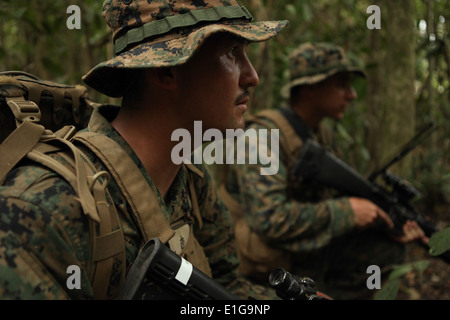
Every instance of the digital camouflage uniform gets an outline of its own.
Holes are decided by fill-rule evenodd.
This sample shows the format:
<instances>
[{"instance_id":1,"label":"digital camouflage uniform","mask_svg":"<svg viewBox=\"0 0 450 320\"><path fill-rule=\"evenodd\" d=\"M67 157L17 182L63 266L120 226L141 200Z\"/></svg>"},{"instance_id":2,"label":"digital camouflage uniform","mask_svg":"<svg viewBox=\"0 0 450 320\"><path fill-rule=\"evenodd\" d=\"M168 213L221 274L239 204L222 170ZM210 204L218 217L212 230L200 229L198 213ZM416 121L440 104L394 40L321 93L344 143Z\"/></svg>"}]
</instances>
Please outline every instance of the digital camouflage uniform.
<instances>
[{"instance_id":1,"label":"digital camouflage uniform","mask_svg":"<svg viewBox=\"0 0 450 320\"><path fill-rule=\"evenodd\" d=\"M230 165L225 187L229 194L242 205L245 220L251 231L260 236L261 240L271 248L279 250L279 264L288 257L290 262L284 266L294 275L311 277L318 285L318 289L336 299L368 298L373 293L366 288L367 266L374 264L382 267L388 264L401 262L404 254L403 247L389 238L383 231L374 230L356 231L353 212L348 198L338 196L334 190L312 183L306 184L290 175L287 151L281 147L281 143L285 138L286 128L278 127L273 120L263 117L264 123L249 120L247 128L260 129L280 129L279 171L274 175L260 175L261 164L249 164L248 153L256 150L256 146L249 143L245 165ZM350 65L342 49L331 44L308 44L303 45L291 55L291 82L286 86L285 90L298 85L316 83L339 71L362 72ZM315 133L305 124L308 136L324 145L327 140L321 129ZM300 142L291 155L294 159L302 147ZM238 246L241 244L237 230ZM296 113L297 121L302 121Z\"/></svg>"},{"instance_id":2,"label":"digital camouflage uniform","mask_svg":"<svg viewBox=\"0 0 450 320\"><path fill-rule=\"evenodd\" d=\"M29 161L23 161L8 174L0 189L0 299L39 299L94 298L94 293L89 279L90 243L88 222L74 191L69 183L53 171ZM121 97L132 82L131 69L138 68L178 65L188 60L208 36L216 32L229 32L253 41L263 41L272 37L285 26L287 22L264 22L250 23L251 15L235 1L115 1L106 0L103 7L104 16L114 33L116 57L97 66L84 77L84 81L97 90L110 96ZM201 215L201 225L196 219L192 219L194 235L205 252L214 278L242 298L276 298L274 291L253 284L242 278L237 277L236 270L239 262L236 255L231 216L217 195L216 188L207 171L202 165L196 166L196 174L190 174L186 166L182 165L165 198L160 194L135 153L110 123L118 113L118 107L103 106L94 109L87 131L99 133L115 141L135 163L157 197L160 208L167 222L172 223L184 217L192 217L193 201L188 185L188 174L192 177ZM111 179L108 185L109 198L116 206L125 238L126 260L126 270L130 267L143 244L143 238L129 204L115 181ZM68 290L66 283L68 277L67 268L70 264L79 266L82 272L81 289ZM104 163L87 148L82 148L98 170L108 170ZM64 163L64 158L55 153L54 158ZM113 272L110 281L118 281ZM141 30L137 34L132 31L137 29ZM183 15L181 19L171 19Z\"/></svg>"}]
</instances>

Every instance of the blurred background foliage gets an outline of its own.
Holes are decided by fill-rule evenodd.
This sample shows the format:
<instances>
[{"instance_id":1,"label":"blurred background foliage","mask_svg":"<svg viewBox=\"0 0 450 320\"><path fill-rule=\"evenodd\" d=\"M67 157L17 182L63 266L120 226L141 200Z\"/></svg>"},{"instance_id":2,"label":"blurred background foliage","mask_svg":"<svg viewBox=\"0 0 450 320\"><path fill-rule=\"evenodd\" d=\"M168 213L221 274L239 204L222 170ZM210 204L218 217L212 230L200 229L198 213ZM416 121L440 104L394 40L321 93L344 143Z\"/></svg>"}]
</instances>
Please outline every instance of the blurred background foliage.
<instances>
[{"instance_id":1,"label":"blurred background foliage","mask_svg":"<svg viewBox=\"0 0 450 320\"><path fill-rule=\"evenodd\" d=\"M300 0L244 0L239 1L250 10L256 19L289 20L290 24L279 36L268 42L253 44L248 53L260 77L260 84L252 93L250 112L282 106L285 102L280 90L289 77L287 66L289 53L299 44L309 41L329 41L343 46L353 58L358 59L365 65L367 79L354 82L359 96L340 122L327 121L326 126L335 133L337 146L342 150L343 158L361 173L367 175L393 156L426 122L433 121L438 127L426 141L392 169L414 184L423 194L421 201L430 216L437 207L449 214L450 194L449 162L450 154L450 46L449 42L450 20L450 0ZM112 56L111 34L101 15L102 0L49 1L45 0L0 0L0 70L24 70L47 80L73 84L82 83L81 78L91 67ZM70 30L65 26L70 14L66 12L68 5L78 5L81 10L81 29ZM381 10L381 30L369 30L365 24L371 14L366 12L369 5L378 5ZM121 103L91 91L92 98L98 102Z\"/></svg>"}]
</instances>

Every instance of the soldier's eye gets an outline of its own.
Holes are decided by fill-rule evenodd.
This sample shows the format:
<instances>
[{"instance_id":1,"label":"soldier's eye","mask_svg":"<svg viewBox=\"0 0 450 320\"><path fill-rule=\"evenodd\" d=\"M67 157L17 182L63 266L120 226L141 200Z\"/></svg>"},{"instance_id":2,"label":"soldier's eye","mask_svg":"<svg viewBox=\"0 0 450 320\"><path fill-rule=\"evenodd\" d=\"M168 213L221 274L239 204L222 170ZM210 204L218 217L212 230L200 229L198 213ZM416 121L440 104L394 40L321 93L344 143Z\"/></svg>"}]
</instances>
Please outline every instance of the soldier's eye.
<instances>
[{"instance_id":1,"label":"soldier's eye","mask_svg":"<svg viewBox=\"0 0 450 320\"><path fill-rule=\"evenodd\" d=\"M233 57L236 57L237 52L237 48L238 46L236 45L229 49L227 53L229 53L227 54Z\"/></svg>"}]
</instances>

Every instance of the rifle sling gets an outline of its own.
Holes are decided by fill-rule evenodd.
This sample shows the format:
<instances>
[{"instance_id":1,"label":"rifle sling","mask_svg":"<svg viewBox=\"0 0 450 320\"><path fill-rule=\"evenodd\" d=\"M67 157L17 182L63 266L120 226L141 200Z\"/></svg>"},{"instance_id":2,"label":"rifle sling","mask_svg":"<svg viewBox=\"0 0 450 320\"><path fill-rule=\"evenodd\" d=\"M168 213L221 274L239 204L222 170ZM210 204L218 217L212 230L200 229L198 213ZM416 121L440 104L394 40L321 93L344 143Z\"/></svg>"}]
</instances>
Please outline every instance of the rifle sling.
<instances>
[{"instance_id":1,"label":"rifle sling","mask_svg":"<svg viewBox=\"0 0 450 320\"><path fill-rule=\"evenodd\" d=\"M308 126L300 116L291 108L280 108L280 113L286 118L297 134L302 140L304 142L309 139L313 139L313 137Z\"/></svg>"}]
</instances>

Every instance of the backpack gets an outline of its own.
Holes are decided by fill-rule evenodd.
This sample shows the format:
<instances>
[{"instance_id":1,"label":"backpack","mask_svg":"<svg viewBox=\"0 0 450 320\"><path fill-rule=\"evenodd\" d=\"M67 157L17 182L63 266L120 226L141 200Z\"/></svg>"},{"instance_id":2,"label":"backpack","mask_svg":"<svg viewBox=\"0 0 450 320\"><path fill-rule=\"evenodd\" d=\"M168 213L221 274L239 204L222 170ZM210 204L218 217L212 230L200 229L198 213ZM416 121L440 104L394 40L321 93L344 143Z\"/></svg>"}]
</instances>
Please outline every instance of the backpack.
<instances>
[{"instance_id":1,"label":"backpack","mask_svg":"<svg viewBox=\"0 0 450 320\"><path fill-rule=\"evenodd\" d=\"M81 129L87 126L94 103L89 100L86 87L79 85L66 85L42 80L31 74L19 71L6 71L0 73L0 143L4 141L16 128L19 124L26 120L37 123L54 132L62 128L67 125L72 125L77 129Z\"/></svg>"},{"instance_id":2,"label":"backpack","mask_svg":"<svg viewBox=\"0 0 450 320\"><path fill-rule=\"evenodd\" d=\"M107 185L110 179L114 179L130 206L136 219L145 243L155 237L168 244L173 251L189 260L201 270L211 276L209 264L202 248L192 233L192 223L187 229L184 224L178 228L172 229L163 216L156 196L131 158L112 140L103 135L92 132L77 132L87 126L93 109L98 106L88 98L86 87L65 85L39 79L33 75L22 72L0 72L0 186L8 172L25 157L47 167L60 175L69 182L76 193L89 222L92 255L90 273L95 299L109 299L115 297L124 281L126 272L125 241L118 214L114 204L109 205L107 201L108 194ZM192 174L203 175L194 165L187 165L189 190L193 203L194 215L201 229L202 221L194 188ZM98 171L85 154L81 151L80 147L89 149L104 163L109 171ZM56 151L64 152L66 161L72 165L72 171L47 154ZM110 277L118 271L121 280L111 283ZM179 244L182 238L187 242L181 249Z\"/></svg>"},{"instance_id":3,"label":"backpack","mask_svg":"<svg viewBox=\"0 0 450 320\"><path fill-rule=\"evenodd\" d=\"M123 236L116 211L114 206L106 206L106 196L107 172L96 172L95 167L81 151L72 144L69 140L77 130L86 127L90 115L95 105L89 100L86 88L80 85L72 86L42 80L33 75L18 71L0 72L0 184L5 180L6 174L25 157L41 164L58 173L70 183L78 195L82 207L89 219L89 225L92 255L91 264L91 281L94 290L95 298L102 299L107 298L109 279L115 258L119 259L123 268L125 267L125 253ZM65 151L72 155L67 159L72 162L75 170L71 170L46 154L54 151Z\"/></svg>"}]
</instances>

